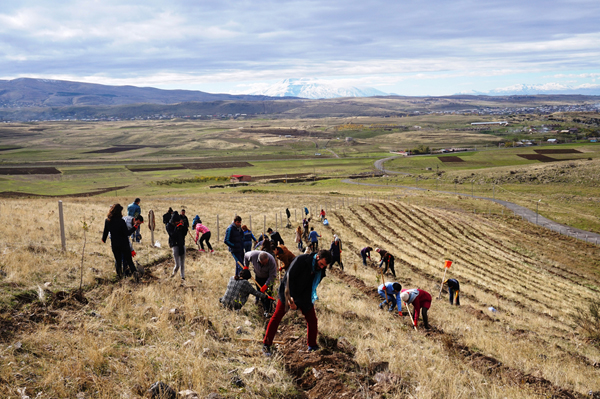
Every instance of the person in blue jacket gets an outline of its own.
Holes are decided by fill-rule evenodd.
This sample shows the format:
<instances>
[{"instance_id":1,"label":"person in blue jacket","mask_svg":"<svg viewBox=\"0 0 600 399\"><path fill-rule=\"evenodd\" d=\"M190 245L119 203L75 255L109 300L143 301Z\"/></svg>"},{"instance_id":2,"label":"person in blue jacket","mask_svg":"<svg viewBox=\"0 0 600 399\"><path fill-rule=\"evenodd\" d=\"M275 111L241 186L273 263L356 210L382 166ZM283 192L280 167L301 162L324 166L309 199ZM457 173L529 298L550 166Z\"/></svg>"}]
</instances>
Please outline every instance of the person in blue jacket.
<instances>
[{"instance_id":1,"label":"person in blue jacket","mask_svg":"<svg viewBox=\"0 0 600 399\"><path fill-rule=\"evenodd\" d=\"M253 245L253 241L255 245L258 242L251 230L250 231L246 225L241 226L243 233L244 252L248 252L252 251Z\"/></svg>"},{"instance_id":2,"label":"person in blue jacket","mask_svg":"<svg viewBox=\"0 0 600 399\"><path fill-rule=\"evenodd\" d=\"M239 273L243 270L241 265L244 259L244 235L241 226L242 218L238 214L234 219L230 226L226 230L224 239L224 243L228 246L231 253L236 263L236 269L235 276L239 276Z\"/></svg>"},{"instance_id":3,"label":"person in blue jacket","mask_svg":"<svg viewBox=\"0 0 600 399\"><path fill-rule=\"evenodd\" d=\"M383 309L385 305L389 305L389 312L393 312L397 304L399 315L402 315L402 304L400 299L400 295L402 287L400 283L394 282L387 282L389 283L381 284L378 288L378 293L384 300L380 303L379 308Z\"/></svg>"}]
</instances>

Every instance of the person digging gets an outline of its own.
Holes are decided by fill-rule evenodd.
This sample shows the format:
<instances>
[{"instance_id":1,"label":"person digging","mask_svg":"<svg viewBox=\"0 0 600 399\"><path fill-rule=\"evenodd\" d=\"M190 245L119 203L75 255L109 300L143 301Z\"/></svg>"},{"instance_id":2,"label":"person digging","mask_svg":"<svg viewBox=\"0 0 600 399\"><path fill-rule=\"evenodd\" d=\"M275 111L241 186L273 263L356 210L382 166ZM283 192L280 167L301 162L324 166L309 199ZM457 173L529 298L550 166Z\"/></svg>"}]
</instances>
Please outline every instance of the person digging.
<instances>
[{"instance_id":1,"label":"person digging","mask_svg":"<svg viewBox=\"0 0 600 399\"><path fill-rule=\"evenodd\" d=\"M449 300L450 305L454 305L454 301L456 304L456 306L460 306L460 285L457 279L448 279L443 282L443 284L448 284Z\"/></svg>"},{"instance_id":2,"label":"person digging","mask_svg":"<svg viewBox=\"0 0 600 399\"><path fill-rule=\"evenodd\" d=\"M431 295L427 292L423 290L419 289L405 289L401 291L400 297L402 301L406 303L406 305L412 304L414 312L413 317L413 326L416 328L418 321L419 315L419 311L423 312L422 313L424 326L426 330L430 328L428 320L428 311L431 305L432 299Z\"/></svg>"},{"instance_id":3,"label":"person digging","mask_svg":"<svg viewBox=\"0 0 600 399\"><path fill-rule=\"evenodd\" d=\"M276 308L268 324L263 341L263 353L267 356L271 356L271 346L279 325L288 309L295 310L299 309L305 317L307 324L307 343L309 352L318 350L317 340L318 328L314 303L318 298L316 290L321 281L326 275L326 269L331 260L331 253L327 250L321 250L317 253L305 254L295 258L281 281Z\"/></svg>"},{"instance_id":4,"label":"person digging","mask_svg":"<svg viewBox=\"0 0 600 399\"><path fill-rule=\"evenodd\" d=\"M250 294L264 301L274 301L274 299L263 293L255 289L252 284L248 281L251 277L251 273L248 267L244 267L238 276L232 276L229 281L224 295L218 301L225 307L231 310L238 310L242 308L247 301Z\"/></svg>"},{"instance_id":5,"label":"person digging","mask_svg":"<svg viewBox=\"0 0 600 399\"><path fill-rule=\"evenodd\" d=\"M398 310L398 314L402 317L402 306L400 298L400 294L402 287L400 283L394 282L390 282L382 284L378 287L378 294L384 299L379 305L380 310L385 308L383 307L389 305L388 312L393 312L397 304Z\"/></svg>"}]
</instances>

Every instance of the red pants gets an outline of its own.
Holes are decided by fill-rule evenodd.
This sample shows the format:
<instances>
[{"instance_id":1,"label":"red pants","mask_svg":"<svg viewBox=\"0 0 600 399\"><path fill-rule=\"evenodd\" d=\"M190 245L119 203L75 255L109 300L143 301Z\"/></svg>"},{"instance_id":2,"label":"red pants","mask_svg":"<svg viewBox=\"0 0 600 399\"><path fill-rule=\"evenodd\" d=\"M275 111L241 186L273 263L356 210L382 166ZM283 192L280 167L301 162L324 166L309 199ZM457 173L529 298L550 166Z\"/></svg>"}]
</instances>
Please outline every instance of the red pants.
<instances>
[{"instance_id":1,"label":"red pants","mask_svg":"<svg viewBox=\"0 0 600 399\"><path fill-rule=\"evenodd\" d=\"M279 325L286 312L285 306L281 300L278 300L276 308L269 322L263 342L265 344L271 346ZM310 309L305 310L301 309L307 323L307 328L308 346L317 346L316 340L318 332L317 323L317 319L314 306L311 306Z\"/></svg>"}]
</instances>

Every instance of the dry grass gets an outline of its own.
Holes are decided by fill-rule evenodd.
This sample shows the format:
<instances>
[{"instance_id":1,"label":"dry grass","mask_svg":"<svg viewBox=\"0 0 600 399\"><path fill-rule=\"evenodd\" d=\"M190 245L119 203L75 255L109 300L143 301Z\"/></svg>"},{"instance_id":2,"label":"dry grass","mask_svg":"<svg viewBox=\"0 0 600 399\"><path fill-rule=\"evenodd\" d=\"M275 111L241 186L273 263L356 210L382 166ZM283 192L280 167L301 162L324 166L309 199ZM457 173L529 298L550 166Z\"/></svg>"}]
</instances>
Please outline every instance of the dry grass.
<instances>
[{"instance_id":1,"label":"dry grass","mask_svg":"<svg viewBox=\"0 0 600 399\"><path fill-rule=\"evenodd\" d=\"M515 371L550 381L553 385L582 394L600 390L597 368L590 364L600 361L600 351L569 325L572 312L597 296L600 277L585 264L586 255L599 256L597 248L575 240L557 236L510 218L493 218L399 202L346 206L333 212L331 196L206 194L201 197L186 196L142 198L143 213L154 208L158 227L155 238L164 248L150 248L148 228L143 224L144 243L137 248L140 262L149 266L152 276L139 285L130 281L110 282L115 270L109 245L99 242L105 214L114 198L75 199L64 202L67 233L67 252L61 253L56 200L3 200L0 204L0 267L6 274L0 281L3 290L1 311L3 334L0 343L0 396L18 398L17 388L27 387L29 396L74 398L82 391L86 398L139 397L153 382L161 380L178 389L192 388L203 396L215 391L226 397L294 397L297 388L291 376L285 372L283 358L265 359L260 355L260 343L248 343L237 338L262 339L264 328L260 313L251 299L239 313L224 311L217 305L234 265L221 240L212 239L216 254L186 257L186 285L168 277L172 266L160 217L168 207L186 207L190 221L197 213L216 236L216 217L219 213L221 238L233 215L240 214L247 223L251 214L254 233L262 231L263 215L267 215L267 226L275 227L275 213L304 207L318 208L328 202L328 221L343 240L346 271L373 288L379 283L375 270L363 267L358 252L366 244L383 247L396 255L398 280L405 287L421 287L436 296L445 256L455 260L449 275L462 281L462 308L450 307L446 299L434 300L430 314L433 333L413 332L407 321L378 310L377 301L348 282L330 274L320 287L317 308L320 331L329 336L347 338L356 348L356 362L366 368L370 362L389 361L390 371L402 377L402 390L389 392L387 397L451 398L535 398L550 391L512 377ZM35 300L20 305L14 295L51 282L50 291L72 291L78 284L83 219L93 220L86 248L84 278L86 305L70 299L58 307L48 291L45 304ZM510 371L490 372L455 351L461 345L476 354L487 355L503 363ZM279 228L290 249L295 248L292 230ZM247 385L243 388L232 387L229 379L239 374ZM316 225L327 245L334 230ZM343 312L354 311L357 317L349 320ZM498 314L487 311L489 305L499 308ZM252 374L243 375L244 369L256 367ZM125 206L132 199L117 198ZM305 334L302 322L297 334Z\"/></svg>"}]
</instances>

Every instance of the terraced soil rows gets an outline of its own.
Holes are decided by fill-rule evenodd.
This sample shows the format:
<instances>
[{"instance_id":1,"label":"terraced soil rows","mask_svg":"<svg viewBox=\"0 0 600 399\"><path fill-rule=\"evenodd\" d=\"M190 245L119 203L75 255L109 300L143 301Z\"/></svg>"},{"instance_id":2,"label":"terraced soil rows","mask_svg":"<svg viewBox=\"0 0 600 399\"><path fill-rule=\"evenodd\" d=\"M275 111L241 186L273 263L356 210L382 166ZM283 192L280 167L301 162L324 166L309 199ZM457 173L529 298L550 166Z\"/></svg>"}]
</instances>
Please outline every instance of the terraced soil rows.
<instances>
[{"instance_id":1,"label":"terraced soil rows","mask_svg":"<svg viewBox=\"0 0 600 399\"><path fill-rule=\"evenodd\" d=\"M433 327L428 331L424 332L425 335L433 340L442 340L449 355L458 359L484 375L488 375L494 378L500 384L521 385L547 397L570 399L583 399L589 397L571 390L557 386L545 378L533 376L520 370L503 364L498 360L493 357L472 350L466 345L461 343L457 337L447 333L442 329L437 327ZM340 270L334 269L331 274L364 293L367 296L375 299L373 295L373 289L367 286L363 281ZM379 297L375 298L378 302ZM411 321L405 321L407 324Z\"/></svg>"}]
</instances>

